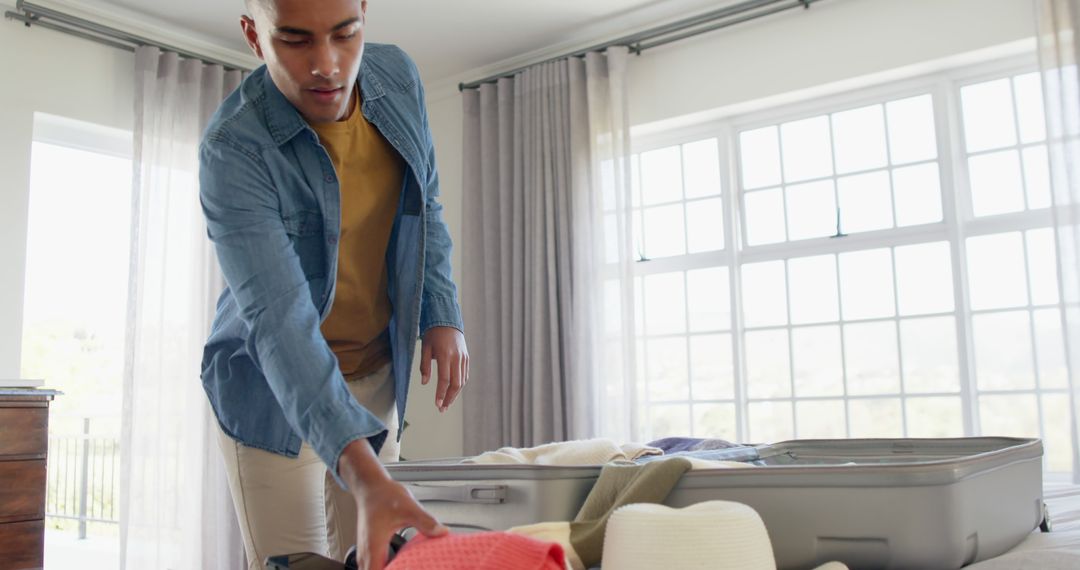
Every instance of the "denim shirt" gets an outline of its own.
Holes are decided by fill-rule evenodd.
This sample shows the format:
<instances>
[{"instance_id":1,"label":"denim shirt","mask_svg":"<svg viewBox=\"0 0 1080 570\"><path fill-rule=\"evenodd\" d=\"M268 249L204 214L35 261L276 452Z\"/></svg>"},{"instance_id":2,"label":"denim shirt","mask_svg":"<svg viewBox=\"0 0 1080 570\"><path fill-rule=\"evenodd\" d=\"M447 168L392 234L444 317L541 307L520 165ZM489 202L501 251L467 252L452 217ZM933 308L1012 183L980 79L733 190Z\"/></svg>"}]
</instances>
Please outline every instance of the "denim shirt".
<instances>
[{"instance_id":1,"label":"denim shirt","mask_svg":"<svg viewBox=\"0 0 1080 570\"><path fill-rule=\"evenodd\" d=\"M293 457L306 440L337 478L337 461L346 444L364 436L378 452L388 434L382 422L353 399L319 326L331 311L338 267L337 242L340 231L340 187L331 159L314 131L275 85L264 66L256 70L224 101L211 120L200 146L200 202L226 283L204 351L201 380L222 429L242 444ZM450 265L451 244L437 198L439 185L421 81L413 61L395 45L366 44L358 79L362 95L361 111L403 158L407 166L386 256L389 296L393 310L389 328L399 426L403 420L417 334L435 326L463 327Z\"/></svg>"}]
</instances>

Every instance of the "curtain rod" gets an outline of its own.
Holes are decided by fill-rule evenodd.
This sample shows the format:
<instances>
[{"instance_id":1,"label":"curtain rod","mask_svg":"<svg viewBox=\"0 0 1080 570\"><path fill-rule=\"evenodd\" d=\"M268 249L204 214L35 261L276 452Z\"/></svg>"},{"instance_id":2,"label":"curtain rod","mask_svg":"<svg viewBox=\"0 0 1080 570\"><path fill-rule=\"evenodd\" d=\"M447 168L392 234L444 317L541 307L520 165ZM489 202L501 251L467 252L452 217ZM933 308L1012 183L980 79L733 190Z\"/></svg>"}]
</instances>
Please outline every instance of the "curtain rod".
<instances>
[{"instance_id":1,"label":"curtain rod","mask_svg":"<svg viewBox=\"0 0 1080 570\"><path fill-rule=\"evenodd\" d=\"M5 18L21 22L27 27L37 26L71 35L112 47L132 52L139 46L150 46L176 53L184 57L200 60L206 63L220 65L228 70L250 71L249 68L181 48L142 36L124 31L48 8L19 0L17 4L17 11L5 11Z\"/></svg>"},{"instance_id":2,"label":"curtain rod","mask_svg":"<svg viewBox=\"0 0 1080 570\"><path fill-rule=\"evenodd\" d=\"M808 10L811 4L821 0L750 0L744 2L647 30L606 42L523 66L466 83L458 83L459 91L476 88L486 83L494 83L500 79L514 76L535 65L557 61L573 57L582 57L591 52L601 52L610 47L623 46L629 48L630 52L638 55L645 50L777 13L793 8L801 7Z\"/></svg>"}]
</instances>

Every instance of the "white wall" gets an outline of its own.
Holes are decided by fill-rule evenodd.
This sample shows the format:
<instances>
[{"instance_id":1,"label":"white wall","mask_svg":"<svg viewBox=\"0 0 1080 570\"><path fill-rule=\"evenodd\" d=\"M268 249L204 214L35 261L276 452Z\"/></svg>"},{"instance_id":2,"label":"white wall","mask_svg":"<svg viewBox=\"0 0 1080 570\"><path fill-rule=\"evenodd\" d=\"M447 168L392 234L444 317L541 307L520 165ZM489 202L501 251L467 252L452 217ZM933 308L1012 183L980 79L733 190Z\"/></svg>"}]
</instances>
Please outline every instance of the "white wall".
<instances>
[{"instance_id":1,"label":"white wall","mask_svg":"<svg viewBox=\"0 0 1080 570\"><path fill-rule=\"evenodd\" d=\"M649 50L631 61L629 68L630 120L633 125L661 122L689 114L707 114L711 110L950 57L1034 37L1034 0L830 0L813 4L809 10L789 10L781 14Z\"/></svg>"},{"instance_id":2,"label":"white wall","mask_svg":"<svg viewBox=\"0 0 1080 570\"><path fill-rule=\"evenodd\" d=\"M463 455L463 417L460 397L445 413L439 414L434 404L435 379L425 387L421 387L417 361L411 386L407 420L410 425L402 442L402 456L408 459L421 459L441 457L456 457ZM428 101L430 125L436 145L436 156L440 177L444 216L454 244L461 244L462 169L461 146L462 134L461 103L459 98L451 96ZM461 247L454 247L452 259L455 278L460 287L462 276ZM474 352L483 348L470 344L469 349Z\"/></svg>"},{"instance_id":3,"label":"white wall","mask_svg":"<svg viewBox=\"0 0 1080 570\"><path fill-rule=\"evenodd\" d=\"M631 124L656 128L711 118L741 104L937 60L1034 37L1033 1L1023 0L830 0L814 4L809 11L794 10L772 17L656 48L631 59L629 73ZM454 242L460 241L462 185L461 172L462 109L457 90L429 94L429 108L440 168L443 200ZM461 442L462 432L460 415L442 423L437 442ZM460 252L454 256L459 286L470 277L461 274ZM460 82L478 79L476 73L453 79ZM475 354L485 349L474 345L469 350Z\"/></svg>"},{"instance_id":4,"label":"white wall","mask_svg":"<svg viewBox=\"0 0 1080 570\"><path fill-rule=\"evenodd\" d=\"M34 112L43 112L117 128L130 130L133 125L133 54L41 28L28 28L11 21L0 21L0 174L0 331L0 378L18 378L20 370L23 295L29 198L29 175ZM72 287L77 286L78 276L72 275Z\"/></svg>"}]
</instances>

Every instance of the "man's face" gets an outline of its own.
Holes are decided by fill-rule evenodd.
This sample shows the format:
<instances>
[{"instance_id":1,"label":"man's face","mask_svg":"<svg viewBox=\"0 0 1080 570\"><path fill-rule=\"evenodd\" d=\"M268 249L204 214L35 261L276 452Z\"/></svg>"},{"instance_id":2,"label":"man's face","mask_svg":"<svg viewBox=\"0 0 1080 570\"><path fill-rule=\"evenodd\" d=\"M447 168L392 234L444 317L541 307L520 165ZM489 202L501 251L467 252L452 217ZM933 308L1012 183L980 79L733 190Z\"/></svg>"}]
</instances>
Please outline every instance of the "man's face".
<instances>
[{"instance_id":1,"label":"man's face","mask_svg":"<svg viewBox=\"0 0 1080 570\"><path fill-rule=\"evenodd\" d=\"M264 0L253 4L253 15L242 17L241 24L248 43L258 57L264 61L274 83L309 123L323 123L336 121L348 116L352 90L360 67L364 46L363 29L366 0Z\"/></svg>"}]
</instances>

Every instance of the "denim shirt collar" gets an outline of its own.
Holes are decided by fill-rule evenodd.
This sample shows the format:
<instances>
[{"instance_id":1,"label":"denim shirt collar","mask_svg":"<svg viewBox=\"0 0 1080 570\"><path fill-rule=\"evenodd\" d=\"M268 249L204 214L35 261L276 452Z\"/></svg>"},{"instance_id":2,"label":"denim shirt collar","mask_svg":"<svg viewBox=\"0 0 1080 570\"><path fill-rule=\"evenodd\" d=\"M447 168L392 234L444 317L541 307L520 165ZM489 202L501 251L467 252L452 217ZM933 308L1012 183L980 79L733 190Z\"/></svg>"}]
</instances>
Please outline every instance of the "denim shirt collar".
<instances>
[{"instance_id":1,"label":"denim shirt collar","mask_svg":"<svg viewBox=\"0 0 1080 570\"><path fill-rule=\"evenodd\" d=\"M260 82L267 101L265 108L266 124L275 143L279 146L284 144L308 127L307 123L299 112L277 87L264 64L253 73L262 75ZM357 81L364 99L365 105L384 96L385 91L376 74L366 60L362 59Z\"/></svg>"}]
</instances>

